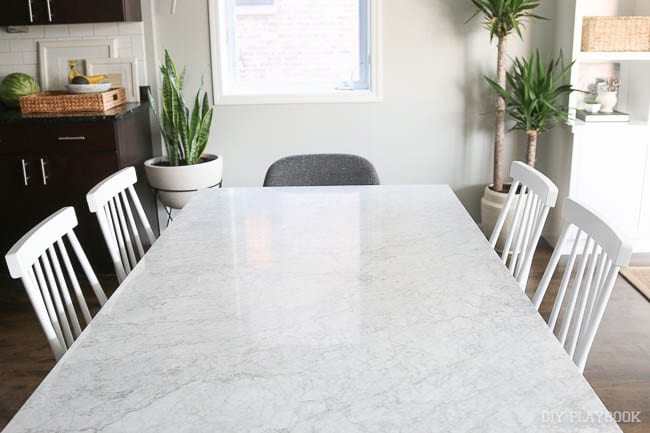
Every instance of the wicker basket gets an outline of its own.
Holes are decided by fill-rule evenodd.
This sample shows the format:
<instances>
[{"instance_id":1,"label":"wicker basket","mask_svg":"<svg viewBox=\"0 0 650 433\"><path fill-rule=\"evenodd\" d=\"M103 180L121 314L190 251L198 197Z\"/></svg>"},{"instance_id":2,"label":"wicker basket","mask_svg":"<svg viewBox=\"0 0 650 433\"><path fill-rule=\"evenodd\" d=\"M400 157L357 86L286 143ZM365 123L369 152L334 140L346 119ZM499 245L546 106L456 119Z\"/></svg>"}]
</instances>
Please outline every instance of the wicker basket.
<instances>
[{"instance_id":1,"label":"wicker basket","mask_svg":"<svg viewBox=\"0 0 650 433\"><path fill-rule=\"evenodd\" d=\"M118 106L123 105L126 101L125 88L117 88L102 93L82 94L73 94L63 91L48 91L26 96L20 98L20 108L23 113L69 112L90 112L105 111Z\"/></svg>"},{"instance_id":2,"label":"wicker basket","mask_svg":"<svg viewBox=\"0 0 650 433\"><path fill-rule=\"evenodd\" d=\"M583 17L582 45L581 50L586 51L617 52L637 52L650 51L650 17L635 16L633 17L617 17L600 16L596 17Z\"/></svg>"}]
</instances>

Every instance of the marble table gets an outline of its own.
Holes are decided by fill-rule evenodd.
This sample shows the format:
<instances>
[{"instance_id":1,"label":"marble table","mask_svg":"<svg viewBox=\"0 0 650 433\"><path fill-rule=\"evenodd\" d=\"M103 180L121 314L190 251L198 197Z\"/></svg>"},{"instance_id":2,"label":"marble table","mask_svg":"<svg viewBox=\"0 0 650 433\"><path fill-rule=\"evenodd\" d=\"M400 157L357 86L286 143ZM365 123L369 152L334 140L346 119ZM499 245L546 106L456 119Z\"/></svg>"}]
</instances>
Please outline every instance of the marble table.
<instances>
[{"instance_id":1,"label":"marble table","mask_svg":"<svg viewBox=\"0 0 650 433\"><path fill-rule=\"evenodd\" d=\"M445 186L367 187L209 190L199 193L161 237L6 428L5 432L164 432L285 433L574 432L621 432L614 422L606 420L606 410L509 274L451 190Z\"/></svg>"}]
</instances>

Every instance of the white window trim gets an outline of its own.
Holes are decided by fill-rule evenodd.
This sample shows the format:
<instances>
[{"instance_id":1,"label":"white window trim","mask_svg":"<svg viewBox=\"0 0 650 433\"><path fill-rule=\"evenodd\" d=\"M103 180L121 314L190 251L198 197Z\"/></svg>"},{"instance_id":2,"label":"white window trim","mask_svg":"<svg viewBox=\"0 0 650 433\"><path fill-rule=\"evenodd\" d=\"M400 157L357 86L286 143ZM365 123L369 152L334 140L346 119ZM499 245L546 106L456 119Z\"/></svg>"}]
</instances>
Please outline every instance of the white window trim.
<instances>
[{"instance_id":1,"label":"white window trim","mask_svg":"<svg viewBox=\"0 0 650 433\"><path fill-rule=\"evenodd\" d=\"M382 0L371 0L370 17L370 51L371 61L370 66L371 88L362 90L333 90L325 93L273 94L224 94L221 69L223 65L228 64L225 54L221 49L226 38L226 26L220 25L222 16L220 12L224 7L226 0L208 0L209 12L210 47L211 51L212 77L214 104L219 105L246 105L269 104L318 103L355 103L378 102L382 101L382 53L383 49L382 40Z\"/></svg>"}]
</instances>

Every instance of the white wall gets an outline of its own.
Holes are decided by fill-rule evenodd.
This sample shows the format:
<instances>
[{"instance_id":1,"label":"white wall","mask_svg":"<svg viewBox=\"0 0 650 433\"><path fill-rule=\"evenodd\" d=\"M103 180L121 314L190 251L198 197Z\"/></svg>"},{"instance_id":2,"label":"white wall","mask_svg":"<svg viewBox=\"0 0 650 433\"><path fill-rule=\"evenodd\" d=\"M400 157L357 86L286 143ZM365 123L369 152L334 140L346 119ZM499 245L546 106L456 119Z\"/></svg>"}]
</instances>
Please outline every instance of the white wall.
<instances>
[{"instance_id":1,"label":"white wall","mask_svg":"<svg viewBox=\"0 0 650 433\"><path fill-rule=\"evenodd\" d=\"M480 196L485 185L490 181L493 125L492 104L482 74L494 75L497 51L478 20L464 24L474 11L469 0L384 0L383 102L358 104L323 104L232 106L217 106L209 150L225 157L224 186L261 186L266 169L274 160L290 154L316 152L346 152L364 155L375 164L384 184L449 183L473 215L478 218ZM150 73L156 73L156 64L164 48L168 48L178 65L188 65L187 88L192 93L203 75L210 91L210 60L207 0L180 1L175 15L170 15L168 1L144 0L145 32L148 36L147 47L152 54L149 66ZM553 47L553 23L540 22L530 26L533 34L525 44L514 36L510 43L510 56L527 53L532 40L543 47ZM525 137L513 134L509 139L523 144L509 149L507 155L521 155ZM552 18L556 0L545 0L540 12Z\"/></svg>"}]
</instances>

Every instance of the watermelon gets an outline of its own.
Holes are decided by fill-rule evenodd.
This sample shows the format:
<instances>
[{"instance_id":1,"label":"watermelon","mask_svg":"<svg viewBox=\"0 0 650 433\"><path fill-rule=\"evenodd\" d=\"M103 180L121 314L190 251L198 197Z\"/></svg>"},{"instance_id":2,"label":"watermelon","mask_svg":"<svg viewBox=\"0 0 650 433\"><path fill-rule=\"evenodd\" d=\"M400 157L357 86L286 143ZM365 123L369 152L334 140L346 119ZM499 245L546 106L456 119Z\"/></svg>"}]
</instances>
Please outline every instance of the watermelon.
<instances>
[{"instance_id":1,"label":"watermelon","mask_svg":"<svg viewBox=\"0 0 650 433\"><path fill-rule=\"evenodd\" d=\"M25 96L40 92L40 88L35 79L28 75L23 73L13 73L6 76L0 85L0 101L9 108L19 108L19 99L21 96Z\"/></svg>"}]
</instances>

